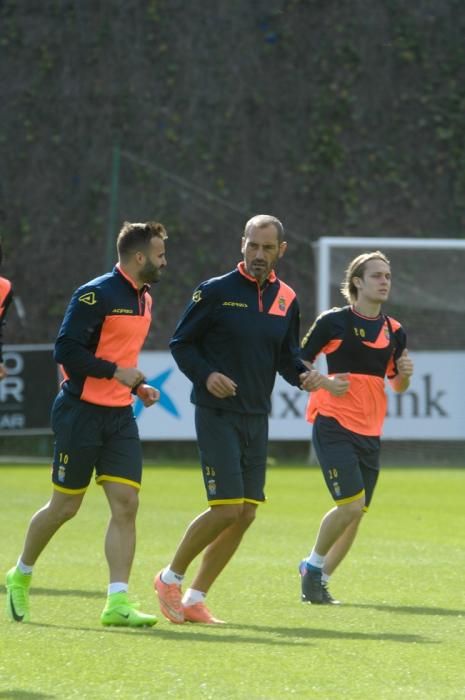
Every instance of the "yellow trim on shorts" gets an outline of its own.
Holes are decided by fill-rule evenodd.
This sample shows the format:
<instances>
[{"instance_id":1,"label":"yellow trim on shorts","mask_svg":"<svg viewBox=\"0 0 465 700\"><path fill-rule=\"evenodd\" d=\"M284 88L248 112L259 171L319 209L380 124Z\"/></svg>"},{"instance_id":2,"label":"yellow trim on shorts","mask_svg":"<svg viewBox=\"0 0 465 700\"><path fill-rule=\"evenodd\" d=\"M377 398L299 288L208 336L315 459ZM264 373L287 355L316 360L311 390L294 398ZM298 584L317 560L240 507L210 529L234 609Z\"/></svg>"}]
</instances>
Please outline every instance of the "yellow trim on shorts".
<instances>
[{"instance_id":1,"label":"yellow trim on shorts","mask_svg":"<svg viewBox=\"0 0 465 700\"><path fill-rule=\"evenodd\" d=\"M237 499L226 499L222 500L208 501L208 505L218 505L237 504L250 503L258 505L265 503L265 501L260 501L248 498L239 498Z\"/></svg>"},{"instance_id":2,"label":"yellow trim on shorts","mask_svg":"<svg viewBox=\"0 0 465 700\"><path fill-rule=\"evenodd\" d=\"M359 499L363 496L365 492L363 488L361 491L353 496L338 500L335 499L335 503L338 505L342 505L344 504L353 502Z\"/></svg>"},{"instance_id":3,"label":"yellow trim on shorts","mask_svg":"<svg viewBox=\"0 0 465 700\"><path fill-rule=\"evenodd\" d=\"M85 493L87 489L87 487L82 488L78 489L72 489L59 486L54 483L53 484L53 489L57 491L65 494L74 495L79 495Z\"/></svg>"},{"instance_id":4,"label":"yellow trim on shorts","mask_svg":"<svg viewBox=\"0 0 465 700\"><path fill-rule=\"evenodd\" d=\"M116 483L120 483L132 486L138 490L141 488L141 484L132 480L120 477L108 475L101 475L96 478L96 483L100 485L105 481Z\"/></svg>"},{"instance_id":5,"label":"yellow trim on shorts","mask_svg":"<svg viewBox=\"0 0 465 700\"><path fill-rule=\"evenodd\" d=\"M246 498L245 497L244 502L251 503L257 505L264 504L266 503L266 499L261 501L248 498Z\"/></svg>"},{"instance_id":6,"label":"yellow trim on shorts","mask_svg":"<svg viewBox=\"0 0 465 700\"><path fill-rule=\"evenodd\" d=\"M245 499L243 498L236 498L234 499L210 500L208 502L209 505L218 505L237 504L243 504Z\"/></svg>"}]
</instances>

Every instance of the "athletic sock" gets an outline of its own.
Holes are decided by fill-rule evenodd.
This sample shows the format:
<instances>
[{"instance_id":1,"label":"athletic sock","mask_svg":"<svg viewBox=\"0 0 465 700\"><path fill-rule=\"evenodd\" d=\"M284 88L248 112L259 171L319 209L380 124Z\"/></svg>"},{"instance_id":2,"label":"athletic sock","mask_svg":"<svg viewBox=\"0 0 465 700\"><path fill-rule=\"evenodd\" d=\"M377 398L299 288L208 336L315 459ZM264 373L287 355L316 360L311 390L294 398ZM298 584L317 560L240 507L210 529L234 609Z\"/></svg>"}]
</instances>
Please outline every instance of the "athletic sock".
<instances>
[{"instance_id":1,"label":"athletic sock","mask_svg":"<svg viewBox=\"0 0 465 700\"><path fill-rule=\"evenodd\" d=\"M315 550L316 549L312 549L312 551L310 555L306 558L306 562L311 566L317 568L322 569L323 567L325 557L321 555L318 554Z\"/></svg>"},{"instance_id":2,"label":"athletic sock","mask_svg":"<svg viewBox=\"0 0 465 700\"><path fill-rule=\"evenodd\" d=\"M171 567L166 567L161 573L161 578L162 582L168 585L176 584L181 585L184 579L184 575L177 574L169 568Z\"/></svg>"},{"instance_id":3,"label":"athletic sock","mask_svg":"<svg viewBox=\"0 0 465 700\"><path fill-rule=\"evenodd\" d=\"M128 591L128 583L122 582L113 582L108 585L107 594L110 595L117 593L127 593Z\"/></svg>"},{"instance_id":4,"label":"athletic sock","mask_svg":"<svg viewBox=\"0 0 465 700\"><path fill-rule=\"evenodd\" d=\"M17 562L17 568L22 574L31 575L33 571L33 566L25 565L20 556Z\"/></svg>"},{"instance_id":5,"label":"athletic sock","mask_svg":"<svg viewBox=\"0 0 465 700\"><path fill-rule=\"evenodd\" d=\"M187 607L195 604L204 601L206 597L206 593L196 590L197 589L188 588L183 596L182 601L183 606Z\"/></svg>"}]
</instances>

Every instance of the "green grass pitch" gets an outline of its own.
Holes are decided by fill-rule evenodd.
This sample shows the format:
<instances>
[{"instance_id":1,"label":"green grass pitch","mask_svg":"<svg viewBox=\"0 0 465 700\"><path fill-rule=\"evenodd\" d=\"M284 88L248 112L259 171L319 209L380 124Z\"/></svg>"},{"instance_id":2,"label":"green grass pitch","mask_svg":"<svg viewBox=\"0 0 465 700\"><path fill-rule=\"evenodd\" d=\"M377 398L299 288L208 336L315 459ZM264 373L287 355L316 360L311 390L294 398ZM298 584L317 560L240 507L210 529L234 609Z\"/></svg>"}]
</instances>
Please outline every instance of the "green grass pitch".
<instances>
[{"instance_id":1,"label":"green grass pitch","mask_svg":"<svg viewBox=\"0 0 465 700\"><path fill-rule=\"evenodd\" d=\"M0 626L0 698L35 700L50 698L116 699L153 698L270 700L295 697L346 700L442 700L465 697L465 580L465 469L383 469L374 501L353 549L331 582L331 592L345 603L339 607L303 605L299 599L298 560L309 552L322 513L331 506L318 468L276 466L269 470L267 487L268 503L260 507L258 517L232 562L211 591L208 603L215 614L229 622L222 628L192 625L174 626L161 617L152 630L105 629L98 623L108 581L102 541L108 516L103 491L92 484L79 514L56 535L36 566L31 597L32 623L12 624L2 612ZM146 612L158 611L152 587L153 574L167 564L187 524L205 505L198 468L174 464L145 470L138 522L138 544L129 591ZM0 467L2 506L0 511L1 565L4 572L13 565L21 549L25 528L32 513L46 501L50 492L48 467ZM5 594L3 580L0 587L4 610Z\"/></svg>"}]
</instances>

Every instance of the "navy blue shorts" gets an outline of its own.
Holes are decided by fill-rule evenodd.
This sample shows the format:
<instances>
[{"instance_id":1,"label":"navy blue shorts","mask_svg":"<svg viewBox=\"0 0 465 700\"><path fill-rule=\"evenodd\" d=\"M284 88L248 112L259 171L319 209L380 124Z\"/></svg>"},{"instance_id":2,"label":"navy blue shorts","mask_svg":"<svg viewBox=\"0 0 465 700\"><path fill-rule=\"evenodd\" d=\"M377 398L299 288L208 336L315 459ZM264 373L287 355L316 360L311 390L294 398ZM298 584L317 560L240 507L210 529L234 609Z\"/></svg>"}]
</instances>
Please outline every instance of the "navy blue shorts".
<instances>
[{"instance_id":1,"label":"navy blue shorts","mask_svg":"<svg viewBox=\"0 0 465 700\"><path fill-rule=\"evenodd\" d=\"M312 442L322 470L327 486L335 502L339 505L356 500L365 495L365 509L370 504L379 474L380 460L380 438L375 436L364 436L344 428L336 419L318 415L313 426Z\"/></svg>"},{"instance_id":2,"label":"navy blue shorts","mask_svg":"<svg viewBox=\"0 0 465 700\"><path fill-rule=\"evenodd\" d=\"M67 493L84 492L89 484L95 469L97 483L104 481L110 481L128 484L140 488L142 469L142 453L137 424L134 417L132 406L120 407L111 407L101 406L82 401L62 390L57 396L52 407L51 416L51 423L55 438L52 472L52 480L57 490Z\"/></svg>"},{"instance_id":3,"label":"navy blue shorts","mask_svg":"<svg viewBox=\"0 0 465 700\"><path fill-rule=\"evenodd\" d=\"M258 503L265 501L264 493L268 437L268 415L246 415L234 412L195 406L195 422L201 463L205 487L209 504L214 505L249 502Z\"/></svg>"}]
</instances>

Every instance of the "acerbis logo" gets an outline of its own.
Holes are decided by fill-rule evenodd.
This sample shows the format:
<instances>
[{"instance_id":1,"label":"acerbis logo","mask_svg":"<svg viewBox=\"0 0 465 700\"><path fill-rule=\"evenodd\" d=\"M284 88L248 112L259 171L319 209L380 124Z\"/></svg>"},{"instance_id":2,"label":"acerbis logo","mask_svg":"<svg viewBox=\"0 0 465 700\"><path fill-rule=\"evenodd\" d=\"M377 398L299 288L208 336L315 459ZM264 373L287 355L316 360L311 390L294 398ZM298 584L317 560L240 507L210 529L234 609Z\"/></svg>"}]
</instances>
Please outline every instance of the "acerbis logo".
<instances>
[{"instance_id":1,"label":"acerbis logo","mask_svg":"<svg viewBox=\"0 0 465 700\"><path fill-rule=\"evenodd\" d=\"M145 380L147 384L157 389L160 393L160 399L155 405L159 406L176 418L180 418L180 414L174 403L168 394L162 387L172 373L174 368L170 368L152 378ZM144 408L143 402L138 398L137 398L134 405L134 414L136 419L139 417Z\"/></svg>"},{"instance_id":2,"label":"acerbis logo","mask_svg":"<svg viewBox=\"0 0 465 700\"><path fill-rule=\"evenodd\" d=\"M232 301L224 301L222 305L225 306L231 307L248 308L248 304L240 302Z\"/></svg>"},{"instance_id":3,"label":"acerbis logo","mask_svg":"<svg viewBox=\"0 0 465 700\"><path fill-rule=\"evenodd\" d=\"M97 302L96 295L95 297L95 292L89 292L82 295L78 298L78 301L82 302L89 305L95 305Z\"/></svg>"}]
</instances>

